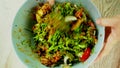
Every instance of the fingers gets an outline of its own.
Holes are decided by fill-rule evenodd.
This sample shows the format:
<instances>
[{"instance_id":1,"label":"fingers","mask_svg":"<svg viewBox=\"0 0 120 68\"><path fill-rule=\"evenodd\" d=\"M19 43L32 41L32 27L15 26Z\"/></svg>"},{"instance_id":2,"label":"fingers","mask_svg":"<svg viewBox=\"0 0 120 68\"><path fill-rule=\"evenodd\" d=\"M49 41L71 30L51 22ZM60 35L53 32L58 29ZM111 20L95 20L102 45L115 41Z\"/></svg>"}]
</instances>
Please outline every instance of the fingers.
<instances>
[{"instance_id":1,"label":"fingers","mask_svg":"<svg viewBox=\"0 0 120 68\"><path fill-rule=\"evenodd\" d=\"M102 26L104 26L107 27L105 26L115 27L118 22L120 22L119 18L120 20L120 16L115 16L117 17L109 18L100 18L96 21L97 23L98 24Z\"/></svg>"},{"instance_id":2,"label":"fingers","mask_svg":"<svg viewBox=\"0 0 120 68\"><path fill-rule=\"evenodd\" d=\"M113 48L114 48L115 43L114 43L113 38L110 33L110 36L108 38L106 43L104 43L104 46L100 53L95 61L95 62L98 61L104 57L109 54L112 49Z\"/></svg>"},{"instance_id":3,"label":"fingers","mask_svg":"<svg viewBox=\"0 0 120 68\"><path fill-rule=\"evenodd\" d=\"M105 48L105 44L107 43L104 43L104 47L103 48L96 59L95 58L95 62L99 61L103 56L103 55Z\"/></svg>"},{"instance_id":4,"label":"fingers","mask_svg":"<svg viewBox=\"0 0 120 68\"><path fill-rule=\"evenodd\" d=\"M56 0L47 0L51 6L54 5L55 1Z\"/></svg>"}]
</instances>

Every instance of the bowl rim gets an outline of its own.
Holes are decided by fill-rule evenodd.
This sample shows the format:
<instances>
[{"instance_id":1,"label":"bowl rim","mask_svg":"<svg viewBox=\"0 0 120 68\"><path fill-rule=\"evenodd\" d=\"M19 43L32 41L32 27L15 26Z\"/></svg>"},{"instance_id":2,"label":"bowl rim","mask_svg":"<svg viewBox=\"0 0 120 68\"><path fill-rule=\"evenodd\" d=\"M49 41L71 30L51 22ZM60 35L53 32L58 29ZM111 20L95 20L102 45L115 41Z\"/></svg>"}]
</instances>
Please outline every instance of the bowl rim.
<instances>
[{"instance_id":1,"label":"bowl rim","mask_svg":"<svg viewBox=\"0 0 120 68\"><path fill-rule=\"evenodd\" d=\"M12 37L13 33L12 30L13 32L13 25L15 21L17 15L20 9L24 6L27 1L28 3L28 0L25 2L24 2L17 12L15 18L14 16L14 20L12 24L11 33L11 37L12 43L14 50L14 51L19 58L25 66L30 67L25 63L24 62L20 57L16 51L15 44L14 46L13 35ZM103 47L103 43L100 44L102 44L100 49L99 50L96 54L96 55L88 65L87 63L87 67L86 65L87 68L91 63L93 63L96 58L97 58L101 51ZM95 3L91 2L91 0L86 0L90 2L92 6L95 6L93 7L97 10L95 11L99 13L98 14L101 18L101 15L97 8L94 4ZM102 36L102 42L104 42L105 32L105 27L102 27L103 31L104 29Z\"/></svg>"}]
</instances>

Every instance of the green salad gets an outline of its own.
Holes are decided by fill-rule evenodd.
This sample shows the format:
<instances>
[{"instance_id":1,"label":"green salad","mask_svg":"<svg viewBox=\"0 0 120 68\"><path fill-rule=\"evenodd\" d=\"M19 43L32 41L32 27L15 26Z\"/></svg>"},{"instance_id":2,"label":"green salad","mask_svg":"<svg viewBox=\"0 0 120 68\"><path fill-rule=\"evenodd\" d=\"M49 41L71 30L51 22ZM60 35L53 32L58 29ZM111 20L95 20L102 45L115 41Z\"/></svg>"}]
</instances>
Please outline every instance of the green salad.
<instances>
[{"instance_id":1,"label":"green salad","mask_svg":"<svg viewBox=\"0 0 120 68\"><path fill-rule=\"evenodd\" d=\"M49 67L54 66L58 66L62 64L68 65L72 65L77 63L86 61L88 59L92 52L92 50L94 47L97 41L97 30L94 24L86 10L81 6L76 5L68 2L64 3L56 3L53 5L52 6L48 3L44 3L37 6L34 13L35 17L36 24L33 26L32 30L34 35L33 40L34 38L35 45L33 49L33 51L37 54L38 54L40 61L43 65L45 65Z\"/></svg>"}]
</instances>

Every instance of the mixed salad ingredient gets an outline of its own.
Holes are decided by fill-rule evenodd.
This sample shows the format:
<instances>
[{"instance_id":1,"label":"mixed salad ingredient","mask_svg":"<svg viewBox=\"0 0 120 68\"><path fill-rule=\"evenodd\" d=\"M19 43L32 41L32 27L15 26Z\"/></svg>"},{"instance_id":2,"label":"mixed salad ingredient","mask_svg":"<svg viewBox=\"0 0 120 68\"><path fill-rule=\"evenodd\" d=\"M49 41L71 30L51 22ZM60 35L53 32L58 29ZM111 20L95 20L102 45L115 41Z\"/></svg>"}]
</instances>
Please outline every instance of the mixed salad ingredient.
<instances>
[{"instance_id":1,"label":"mixed salad ingredient","mask_svg":"<svg viewBox=\"0 0 120 68\"><path fill-rule=\"evenodd\" d=\"M41 5L37 6L34 15L35 13L35 20L37 23L33 26L32 31L33 29L34 39L35 45L33 51L39 55L40 62L45 65L50 67L53 66L57 66L63 64L68 65L72 65L79 62L83 62L87 60L89 57L93 48L97 41L97 30L93 22L89 16L89 15L86 11L82 6L75 5L71 3L67 2L65 3L55 3L52 7L49 3L45 3Z\"/></svg>"}]
</instances>

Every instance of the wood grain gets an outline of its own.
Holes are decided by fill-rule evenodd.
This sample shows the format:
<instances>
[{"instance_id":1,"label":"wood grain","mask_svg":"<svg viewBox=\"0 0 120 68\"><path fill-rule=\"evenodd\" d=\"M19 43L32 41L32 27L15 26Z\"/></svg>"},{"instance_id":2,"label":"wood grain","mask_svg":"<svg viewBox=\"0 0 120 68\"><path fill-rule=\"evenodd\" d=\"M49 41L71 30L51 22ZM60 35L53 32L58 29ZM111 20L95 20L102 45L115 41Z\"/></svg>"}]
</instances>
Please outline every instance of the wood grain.
<instances>
[{"instance_id":1,"label":"wood grain","mask_svg":"<svg viewBox=\"0 0 120 68\"><path fill-rule=\"evenodd\" d=\"M90 66L89 68L120 68L120 43L117 44L113 46L115 47L111 50L110 54L109 54L100 60ZM111 17L116 15L120 15L120 0L92 0L92 1L97 7L101 13L102 17Z\"/></svg>"},{"instance_id":2,"label":"wood grain","mask_svg":"<svg viewBox=\"0 0 120 68\"><path fill-rule=\"evenodd\" d=\"M94 2L92 3L96 3L95 4L98 8L100 11L102 15L102 17L109 17L120 14L120 0L91 0Z\"/></svg>"},{"instance_id":3,"label":"wood grain","mask_svg":"<svg viewBox=\"0 0 120 68\"><path fill-rule=\"evenodd\" d=\"M89 68L120 68L120 43L118 43L118 45L117 43L111 51L110 54L106 56L100 60L90 66ZM103 18L104 17L109 17L120 14L120 0L92 0L100 11ZM16 55L13 50L12 53L11 51L7 59L6 57L7 60L5 65L4 63L5 66L3 67L1 67L0 65L0 68L27 68L23 66L26 66L21 62L20 61L20 60ZM12 8L14 6L13 4ZM11 12L13 12L12 9ZM3 52L2 50L1 53ZM0 3L2 3L1 1ZM8 51L7 49L6 51ZM3 66L3 63L2 65Z\"/></svg>"}]
</instances>

